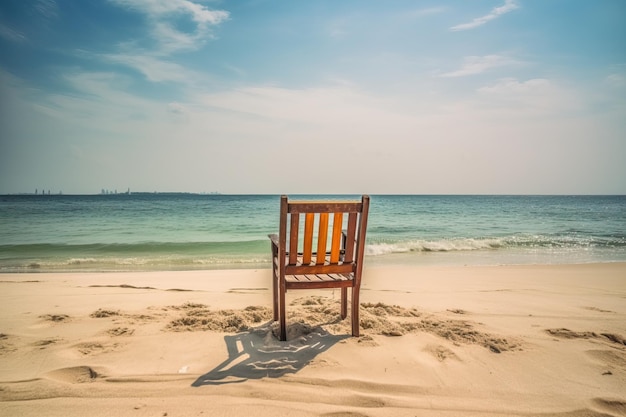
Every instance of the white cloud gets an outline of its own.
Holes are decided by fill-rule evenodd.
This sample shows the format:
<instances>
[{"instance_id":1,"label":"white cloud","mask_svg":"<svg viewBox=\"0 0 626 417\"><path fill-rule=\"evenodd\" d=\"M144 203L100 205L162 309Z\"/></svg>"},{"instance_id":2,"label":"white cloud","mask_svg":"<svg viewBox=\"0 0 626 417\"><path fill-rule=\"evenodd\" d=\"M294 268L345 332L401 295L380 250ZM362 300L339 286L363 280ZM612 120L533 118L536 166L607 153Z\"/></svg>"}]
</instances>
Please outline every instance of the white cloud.
<instances>
[{"instance_id":1,"label":"white cloud","mask_svg":"<svg viewBox=\"0 0 626 417\"><path fill-rule=\"evenodd\" d=\"M24 34L13 29L5 25L0 24L0 37L13 42L24 42L28 40L28 39Z\"/></svg>"},{"instance_id":2,"label":"white cloud","mask_svg":"<svg viewBox=\"0 0 626 417\"><path fill-rule=\"evenodd\" d=\"M176 102L172 102L168 104L168 108L169 112L176 114L181 114L185 113L185 107L180 103Z\"/></svg>"},{"instance_id":3,"label":"white cloud","mask_svg":"<svg viewBox=\"0 0 626 417\"><path fill-rule=\"evenodd\" d=\"M464 64L460 69L453 71L444 73L439 76L443 77L460 77L482 73L491 69L498 67L513 65L517 62L505 56L499 55L487 55L485 56L469 56L464 58Z\"/></svg>"},{"instance_id":4,"label":"white cloud","mask_svg":"<svg viewBox=\"0 0 626 417\"><path fill-rule=\"evenodd\" d=\"M229 15L228 11L216 10L210 10L206 7L188 0L110 0L111 2L121 6L140 11L152 17L159 18L163 16L167 16L178 13L191 14L193 21L202 24L211 24L216 25L227 19Z\"/></svg>"},{"instance_id":5,"label":"white cloud","mask_svg":"<svg viewBox=\"0 0 626 417\"><path fill-rule=\"evenodd\" d=\"M334 22L327 30L328 34L331 38L341 38L347 35L349 33L348 32L341 23Z\"/></svg>"},{"instance_id":6,"label":"white cloud","mask_svg":"<svg viewBox=\"0 0 626 417\"><path fill-rule=\"evenodd\" d=\"M513 117L519 118L524 117L535 117L539 115L552 115L559 118L578 113L589 104L587 97L587 104L581 97L580 93L548 79L539 78L522 81L512 78L504 78L491 85L479 88L477 92L484 108L494 110L499 114L508 114Z\"/></svg>"},{"instance_id":7,"label":"white cloud","mask_svg":"<svg viewBox=\"0 0 626 417\"><path fill-rule=\"evenodd\" d=\"M139 97L131 92L132 78L124 75L108 72L77 72L65 74L64 80L71 88L74 93L49 93L35 92L30 100L32 109L37 113L44 115L61 123L65 131L83 132L83 134L75 133L75 137L82 138L109 136L114 137L118 135L123 136L132 128L142 132L153 131L156 122L163 120L169 111L162 102ZM69 121L67 115L73 115Z\"/></svg>"},{"instance_id":8,"label":"white cloud","mask_svg":"<svg viewBox=\"0 0 626 417\"><path fill-rule=\"evenodd\" d=\"M197 78L193 72L175 63L147 55L136 55L124 53L125 54L110 54L101 56L107 60L107 61L124 65L134 69L144 75L149 81L156 82L175 82L188 83L192 80Z\"/></svg>"},{"instance_id":9,"label":"white cloud","mask_svg":"<svg viewBox=\"0 0 626 417\"><path fill-rule=\"evenodd\" d=\"M46 18L50 19L58 17L58 6L54 0L37 0L33 6L36 11Z\"/></svg>"},{"instance_id":10,"label":"white cloud","mask_svg":"<svg viewBox=\"0 0 626 417\"><path fill-rule=\"evenodd\" d=\"M26 1L28 17L31 22L36 22L37 26L47 25L52 20L58 18L58 7L55 0L37 0L29 4ZM4 23L0 23L0 37L12 42L17 42L19 43L29 41L29 37L25 34L28 32L27 27L28 26L17 29L10 26L14 26L16 22L9 26ZM2 14L0 11L0 18Z\"/></svg>"},{"instance_id":11,"label":"white cloud","mask_svg":"<svg viewBox=\"0 0 626 417\"><path fill-rule=\"evenodd\" d=\"M278 120L308 124L336 126L340 125L353 128L357 125L374 125L378 121L388 124L393 120L397 121L399 116L392 113L388 108L390 103L363 93L353 88L343 86L335 87L325 87L306 89L290 89L268 86L257 86L228 91L221 93L207 94L198 98L203 106L230 111L246 115L252 115L277 121Z\"/></svg>"},{"instance_id":12,"label":"white cloud","mask_svg":"<svg viewBox=\"0 0 626 417\"><path fill-rule=\"evenodd\" d=\"M156 43L156 47L144 47L137 41L121 43L119 47L119 53L100 55L107 61L127 66L136 70L145 75L148 80L154 82L166 82L171 81L188 83L197 79L198 75L180 65L176 64L164 58L182 51L194 51L199 49L207 39L213 38L211 27L220 24L229 18L229 12L221 10L211 10L204 6L189 0L108 0L114 4L144 14L147 18L148 34ZM173 20L178 19L181 15L187 17L194 23L191 29L186 31L176 28Z\"/></svg>"},{"instance_id":13,"label":"white cloud","mask_svg":"<svg viewBox=\"0 0 626 417\"><path fill-rule=\"evenodd\" d=\"M526 94L545 89L551 87L551 83L546 79L533 79L522 82L512 78L500 79L495 85L479 88L478 91L482 93L493 94L502 94L507 95L512 93L519 94Z\"/></svg>"},{"instance_id":14,"label":"white cloud","mask_svg":"<svg viewBox=\"0 0 626 417\"><path fill-rule=\"evenodd\" d=\"M519 8L518 4L513 0L505 0L504 5L495 8L488 14L484 16L473 19L471 22L456 25L450 28L450 30L455 31L459 31L473 29L477 27L481 26L488 22L514 10Z\"/></svg>"},{"instance_id":15,"label":"white cloud","mask_svg":"<svg viewBox=\"0 0 626 417\"><path fill-rule=\"evenodd\" d=\"M155 22L152 28L152 33L155 39L157 39L159 44L159 50L153 52L156 54L161 55L169 55L174 52L188 50L192 51L198 49L206 35L199 33L187 33L176 30L172 25L166 22Z\"/></svg>"},{"instance_id":16,"label":"white cloud","mask_svg":"<svg viewBox=\"0 0 626 417\"><path fill-rule=\"evenodd\" d=\"M174 0L176 1L160 2L151 1L146 4L151 6L141 10L147 14L152 25L151 29L153 38L159 43L161 49L160 53L165 54L180 51L195 50L199 48L205 40L213 37L209 27L217 25L228 19L228 12L220 10L215 11L207 9L203 6L184 0ZM188 32L184 32L175 28L169 19L181 15L187 15L196 25L195 30Z\"/></svg>"},{"instance_id":17,"label":"white cloud","mask_svg":"<svg viewBox=\"0 0 626 417\"><path fill-rule=\"evenodd\" d=\"M430 16L437 14L444 13L447 9L444 7L429 7L431 8L426 8L414 10L407 13L408 16L419 18L419 17Z\"/></svg>"},{"instance_id":18,"label":"white cloud","mask_svg":"<svg viewBox=\"0 0 626 417\"><path fill-rule=\"evenodd\" d=\"M609 75L605 78L605 83L613 87L622 87L626 86L626 76L623 74L618 73L614 73Z\"/></svg>"}]
</instances>

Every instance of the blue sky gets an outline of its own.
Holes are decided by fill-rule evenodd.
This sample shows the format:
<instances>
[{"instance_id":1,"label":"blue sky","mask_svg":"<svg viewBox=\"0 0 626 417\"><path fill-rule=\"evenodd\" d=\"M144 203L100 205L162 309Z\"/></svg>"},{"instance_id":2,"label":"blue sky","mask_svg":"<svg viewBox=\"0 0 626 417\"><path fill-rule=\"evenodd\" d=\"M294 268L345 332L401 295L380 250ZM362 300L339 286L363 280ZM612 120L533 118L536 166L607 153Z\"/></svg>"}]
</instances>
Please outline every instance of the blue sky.
<instances>
[{"instance_id":1,"label":"blue sky","mask_svg":"<svg viewBox=\"0 0 626 417\"><path fill-rule=\"evenodd\" d=\"M97 193L104 188L112 190L250 193L581 194L626 194L626 4L623 0L325 1L236 0L232 1L170 0L3 0L0 7L0 193L34 192Z\"/></svg>"}]
</instances>

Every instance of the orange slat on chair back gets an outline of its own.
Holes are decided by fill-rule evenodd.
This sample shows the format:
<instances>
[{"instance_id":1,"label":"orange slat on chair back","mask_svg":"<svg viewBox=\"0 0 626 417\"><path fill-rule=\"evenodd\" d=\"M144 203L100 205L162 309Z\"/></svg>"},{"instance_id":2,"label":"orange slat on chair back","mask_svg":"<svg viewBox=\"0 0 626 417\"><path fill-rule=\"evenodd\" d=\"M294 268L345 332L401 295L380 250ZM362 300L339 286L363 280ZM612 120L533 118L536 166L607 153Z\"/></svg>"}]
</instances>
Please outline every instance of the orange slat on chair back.
<instances>
[{"instance_id":1,"label":"orange slat on chair back","mask_svg":"<svg viewBox=\"0 0 626 417\"><path fill-rule=\"evenodd\" d=\"M315 264L323 264L325 260L328 233L329 215L328 213L320 213L318 219L318 232L317 237L318 241L317 250L317 259L315 260Z\"/></svg>"},{"instance_id":2,"label":"orange slat on chair back","mask_svg":"<svg viewBox=\"0 0 626 417\"><path fill-rule=\"evenodd\" d=\"M342 231L343 213L334 213L333 225L332 234L332 241L330 255L330 264L336 264L340 261Z\"/></svg>"},{"instance_id":3,"label":"orange slat on chair back","mask_svg":"<svg viewBox=\"0 0 626 417\"><path fill-rule=\"evenodd\" d=\"M305 213L305 223L303 247L303 264L310 264L312 258L313 236L314 221L315 213Z\"/></svg>"}]
</instances>

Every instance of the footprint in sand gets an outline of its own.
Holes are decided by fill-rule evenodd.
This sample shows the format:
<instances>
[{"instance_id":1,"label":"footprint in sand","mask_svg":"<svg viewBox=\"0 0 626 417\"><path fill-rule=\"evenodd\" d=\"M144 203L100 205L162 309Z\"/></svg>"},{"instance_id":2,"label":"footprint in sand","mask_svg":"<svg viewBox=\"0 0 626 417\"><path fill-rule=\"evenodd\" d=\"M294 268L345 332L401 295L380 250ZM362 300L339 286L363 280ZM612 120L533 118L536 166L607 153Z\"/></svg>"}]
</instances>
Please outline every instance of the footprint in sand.
<instances>
[{"instance_id":1,"label":"footprint in sand","mask_svg":"<svg viewBox=\"0 0 626 417\"><path fill-rule=\"evenodd\" d=\"M7 334L1 333L0 334L0 355L16 351L17 349L14 344L11 340L11 339L15 339Z\"/></svg>"},{"instance_id":2,"label":"footprint in sand","mask_svg":"<svg viewBox=\"0 0 626 417\"><path fill-rule=\"evenodd\" d=\"M50 338L48 339L44 339L34 342L32 345L39 348L40 349L44 349L51 345L55 344L63 339L54 338Z\"/></svg>"},{"instance_id":3,"label":"footprint in sand","mask_svg":"<svg viewBox=\"0 0 626 417\"><path fill-rule=\"evenodd\" d=\"M84 355L88 356L94 355L111 352L117 349L120 345L119 343L109 344L102 343L98 342L84 342L74 346L78 351Z\"/></svg>"},{"instance_id":4,"label":"footprint in sand","mask_svg":"<svg viewBox=\"0 0 626 417\"><path fill-rule=\"evenodd\" d=\"M46 373L45 377L58 381L69 383L82 383L93 382L100 375L92 367L86 366L79 366L73 367L59 369Z\"/></svg>"},{"instance_id":5,"label":"footprint in sand","mask_svg":"<svg viewBox=\"0 0 626 417\"><path fill-rule=\"evenodd\" d=\"M580 338L584 339L597 338L598 336L596 333L587 331L581 332L575 331L565 328L558 328L554 329L546 329L545 331L549 334L555 337L565 339L580 339Z\"/></svg>"},{"instance_id":6,"label":"footprint in sand","mask_svg":"<svg viewBox=\"0 0 626 417\"><path fill-rule=\"evenodd\" d=\"M130 329L126 327L118 327L107 330L107 334L111 335L112 336L129 336L133 334L135 330L134 329Z\"/></svg>"},{"instance_id":7,"label":"footprint in sand","mask_svg":"<svg viewBox=\"0 0 626 417\"><path fill-rule=\"evenodd\" d=\"M573 331L569 329L565 328L558 328L554 329L546 329L545 331L549 334L556 337L564 339L594 339L606 341L626 346L626 339L620 335L615 334L611 333L598 333L590 331Z\"/></svg>"},{"instance_id":8,"label":"footprint in sand","mask_svg":"<svg viewBox=\"0 0 626 417\"><path fill-rule=\"evenodd\" d=\"M626 401L622 400L602 398L594 398L593 401L594 404L603 411L611 413L614 415L626 415Z\"/></svg>"},{"instance_id":9,"label":"footprint in sand","mask_svg":"<svg viewBox=\"0 0 626 417\"><path fill-rule=\"evenodd\" d=\"M609 368L619 368L626 371L626 352L622 351L612 350L590 350L586 352L586 353L601 363Z\"/></svg>"},{"instance_id":10,"label":"footprint in sand","mask_svg":"<svg viewBox=\"0 0 626 417\"><path fill-rule=\"evenodd\" d=\"M98 310L90 314L90 317L95 318L105 318L114 316L118 316L120 315L119 311L115 310L98 309Z\"/></svg>"},{"instance_id":11,"label":"footprint in sand","mask_svg":"<svg viewBox=\"0 0 626 417\"><path fill-rule=\"evenodd\" d=\"M599 312L604 313L615 313L614 311L602 309L601 308L589 306L590 307L582 307L582 308L587 310Z\"/></svg>"},{"instance_id":12,"label":"footprint in sand","mask_svg":"<svg viewBox=\"0 0 626 417\"><path fill-rule=\"evenodd\" d=\"M443 362L450 359L456 360L460 360L454 352L448 348L441 345L430 345L426 347L425 351L429 353L435 357L439 362Z\"/></svg>"},{"instance_id":13,"label":"footprint in sand","mask_svg":"<svg viewBox=\"0 0 626 417\"><path fill-rule=\"evenodd\" d=\"M70 320L70 316L69 316L65 314L46 314L38 317L42 319L45 321L53 322L55 323L66 322Z\"/></svg>"}]
</instances>

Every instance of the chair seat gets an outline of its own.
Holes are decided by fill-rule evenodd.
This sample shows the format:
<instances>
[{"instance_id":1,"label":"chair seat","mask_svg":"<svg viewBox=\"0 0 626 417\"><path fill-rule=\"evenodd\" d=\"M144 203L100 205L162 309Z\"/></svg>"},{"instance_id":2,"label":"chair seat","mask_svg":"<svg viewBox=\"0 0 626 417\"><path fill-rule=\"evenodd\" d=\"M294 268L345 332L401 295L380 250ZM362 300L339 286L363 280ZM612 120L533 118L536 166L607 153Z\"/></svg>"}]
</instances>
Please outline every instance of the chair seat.
<instances>
[{"instance_id":1,"label":"chair seat","mask_svg":"<svg viewBox=\"0 0 626 417\"><path fill-rule=\"evenodd\" d=\"M334 282L341 281L349 281L353 280L353 276L349 275L337 274L307 274L305 275L290 275L285 277L286 282L321 282L330 281Z\"/></svg>"},{"instance_id":2,"label":"chair seat","mask_svg":"<svg viewBox=\"0 0 626 417\"><path fill-rule=\"evenodd\" d=\"M353 286L354 280L353 275L335 274L308 274L304 275L290 275L285 277L285 285L286 289L294 289L298 288L303 289L343 288L348 288Z\"/></svg>"}]
</instances>

